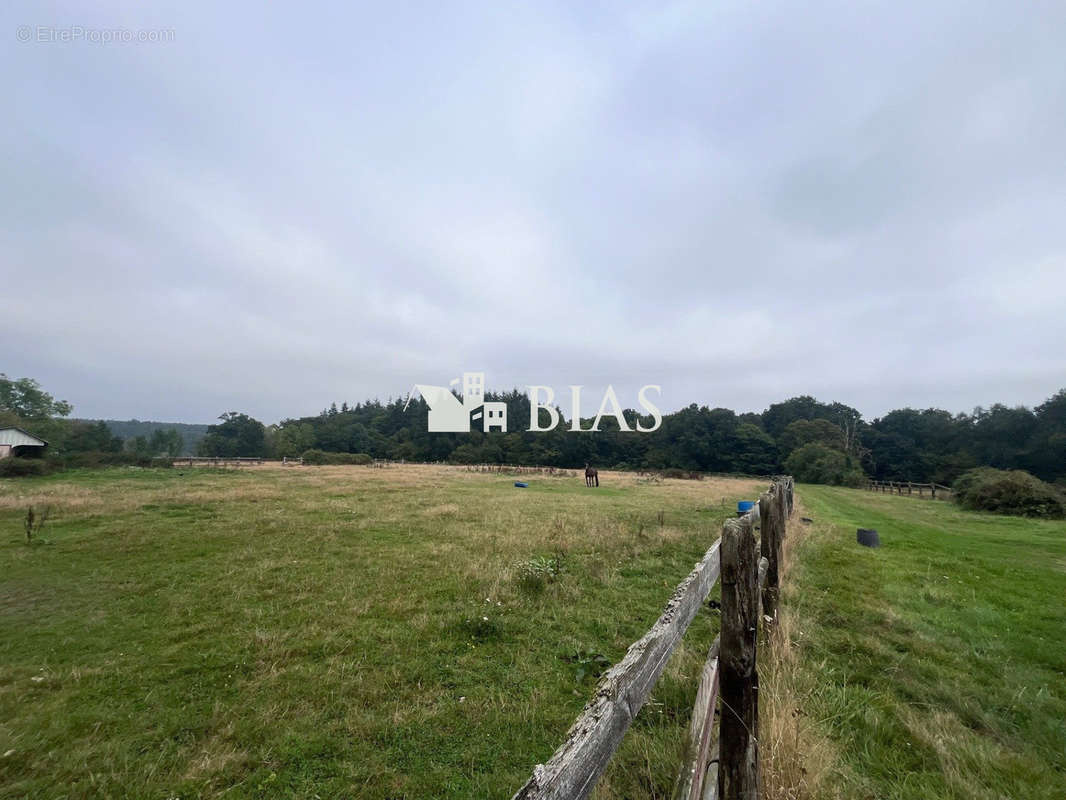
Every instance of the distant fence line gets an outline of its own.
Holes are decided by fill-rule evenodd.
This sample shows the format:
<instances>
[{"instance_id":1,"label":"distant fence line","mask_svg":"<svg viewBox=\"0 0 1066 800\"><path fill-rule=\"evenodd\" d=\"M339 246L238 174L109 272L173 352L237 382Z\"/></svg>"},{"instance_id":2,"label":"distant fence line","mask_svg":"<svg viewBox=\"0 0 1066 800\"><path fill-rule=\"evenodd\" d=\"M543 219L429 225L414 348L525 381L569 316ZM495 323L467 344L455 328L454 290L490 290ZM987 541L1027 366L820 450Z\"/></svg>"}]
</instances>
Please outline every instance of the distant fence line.
<instances>
[{"instance_id":1,"label":"distant fence line","mask_svg":"<svg viewBox=\"0 0 1066 800\"><path fill-rule=\"evenodd\" d=\"M673 797L694 800L710 797L726 800L755 800L759 797L757 636L760 621L776 619L780 558L787 522L793 507L794 483L791 477L776 478L749 513L724 523L721 536L675 591L659 619L643 637L631 645L622 660L606 672L596 692L549 761L535 766L531 777L511 800L581 800L589 795L620 744L628 728L651 693L666 664L718 578L722 578L721 632L711 645L698 688L689 733L685 762L680 767ZM721 697L720 730L715 732L716 706ZM753 536L757 525L761 532L758 544Z\"/></svg>"},{"instance_id":2,"label":"distant fence line","mask_svg":"<svg viewBox=\"0 0 1066 800\"><path fill-rule=\"evenodd\" d=\"M913 495L915 490L922 497L927 490L933 499L937 498L939 490L941 499L944 499L954 491L949 487L934 483L919 483L907 481L883 481L869 480L866 485L867 490L899 494Z\"/></svg>"},{"instance_id":3,"label":"distant fence line","mask_svg":"<svg viewBox=\"0 0 1066 800\"><path fill-rule=\"evenodd\" d=\"M212 457L190 456L181 456L171 459L172 465L176 466L185 465L189 466L204 465L218 465L220 466L231 465L241 466L239 465L263 464L265 460L261 457Z\"/></svg>"},{"instance_id":4,"label":"distant fence line","mask_svg":"<svg viewBox=\"0 0 1066 800\"><path fill-rule=\"evenodd\" d=\"M476 473L519 475L544 475L560 477L575 477L581 473L581 469L553 466L484 463L466 464L444 460L428 461L414 461L403 459L376 458L361 464L343 462L334 464L329 462L305 461L303 457L284 456L271 458L236 456L226 457L184 456L157 456L152 458L162 463L169 463L175 466L215 465L226 466L277 464L284 466L304 465L327 466L363 466L380 469L411 465L426 466L443 466ZM694 480L717 477L764 479L768 476L683 470L675 468L653 469L618 469L604 468L600 471L615 471L635 476L637 482L659 482L665 478L680 478Z\"/></svg>"},{"instance_id":5,"label":"distant fence line","mask_svg":"<svg viewBox=\"0 0 1066 800\"><path fill-rule=\"evenodd\" d=\"M499 464L474 464L462 466L465 471L481 473L502 474L539 474L566 477L573 477L577 475L577 471L553 466L530 466Z\"/></svg>"}]
</instances>

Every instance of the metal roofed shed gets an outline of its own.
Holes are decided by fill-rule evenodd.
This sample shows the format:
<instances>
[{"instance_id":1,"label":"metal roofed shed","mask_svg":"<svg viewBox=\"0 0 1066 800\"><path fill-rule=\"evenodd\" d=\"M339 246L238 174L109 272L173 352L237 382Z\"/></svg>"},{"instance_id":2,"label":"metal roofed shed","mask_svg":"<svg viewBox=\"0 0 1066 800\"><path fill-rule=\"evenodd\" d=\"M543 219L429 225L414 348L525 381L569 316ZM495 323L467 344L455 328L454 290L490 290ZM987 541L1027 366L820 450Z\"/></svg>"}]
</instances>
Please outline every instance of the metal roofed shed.
<instances>
[{"instance_id":1,"label":"metal roofed shed","mask_svg":"<svg viewBox=\"0 0 1066 800\"><path fill-rule=\"evenodd\" d=\"M41 455L48 443L44 440L16 427L1 427L0 432L0 459L12 456L28 455L32 456Z\"/></svg>"}]
</instances>

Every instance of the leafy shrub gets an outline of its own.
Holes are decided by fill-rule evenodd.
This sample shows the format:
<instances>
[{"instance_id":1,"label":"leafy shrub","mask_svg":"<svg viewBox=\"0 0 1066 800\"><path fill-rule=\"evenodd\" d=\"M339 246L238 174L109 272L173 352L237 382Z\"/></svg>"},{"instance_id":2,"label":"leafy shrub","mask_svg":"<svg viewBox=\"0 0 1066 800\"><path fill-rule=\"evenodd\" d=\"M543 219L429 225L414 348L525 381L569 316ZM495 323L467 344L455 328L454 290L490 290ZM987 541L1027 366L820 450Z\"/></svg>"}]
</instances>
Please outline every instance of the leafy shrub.
<instances>
[{"instance_id":1,"label":"leafy shrub","mask_svg":"<svg viewBox=\"0 0 1066 800\"><path fill-rule=\"evenodd\" d=\"M786 470L799 482L830 485L861 486L866 481L866 476L845 453L815 442L811 442L796 449L785 459Z\"/></svg>"},{"instance_id":2,"label":"leafy shrub","mask_svg":"<svg viewBox=\"0 0 1066 800\"><path fill-rule=\"evenodd\" d=\"M43 512L38 513L31 505L27 510L27 514L24 523L24 528L27 544L33 544L34 537L38 537L48 519L50 512L50 507L45 507Z\"/></svg>"},{"instance_id":3,"label":"leafy shrub","mask_svg":"<svg viewBox=\"0 0 1066 800\"><path fill-rule=\"evenodd\" d=\"M956 480L953 491L956 502L963 508L1030 517L1066 518L1066 497L1055 487L1024 471L1018 470L1001 470L988 467L982 467L967 471Z\"/></svg>"},{"instance_id":4,"label":"leafy shrub","mask_svg":"<svg viewBox=\"0 0 1066 800\"><path fill-rule=\"evenodd\" d=\"M610 661L600 653L587 650L579 650L574 655L564 656L563 660L576 665L575 676L575 682L581 684L589 677L597 679L611 666Z\"/></svg>"},{"instance_id":5,"label":"leafy shrub","mask_svg":"<svg viewBox=\"0 0 1066 800\"><path fill-rule=\"evenodd\" d=\"M111 452L90 451L86 452L69 453L57 458L57 463L67 468L101 468L115 466L161 467L171 467L172 463L169 457L154 457L133 452Z\"/></svg>"},{"instance_id":6,"label":"leafy shrub","mask_svg":"<svg viewBox=\"0 0 1066 800\"><path fill-rule=\"evenodd\" d=\"M61 454L51 454L43 458L31 458L11 457L0 460L0 477L20 477L50 474L60 470L72 468L103 468L119 466L154 467L170 468L173 464L168 457L155 457L129 452L108 452L90 451Z\"/></svg>"},{"instance_id":7,"label":"leafy shrub","mask_svg":"<svg viewBox=\"0 0 1066 800\"><path fill-rule=\"evenodd\" d=\"M308 449L302 453L303 463L313 465L368 465L372 463L372 457L364 453L329 452L316 449Z\"/></svg>"},{"instance_id":8,"label":"leafy shrub","mask_svg":"<svg viewBox=\"0 0 1066 800\"><path fill-rule=\"evenodd\" d=\"M543 591L547 584L555 580L564 570L564 559L562 554L557 554L553 557L538 556L528 560L519 562L515 566L515 576L520 587L526 591L533 592Z\"/></svg>"},{"instance_id":9,"label":"leafy shrub","mask_svg":"<svg viewBox=\"0 0 1066 800\"><path fill-rule=\"evenodd\" d=\"M49 474L55 470L52 462L39 458L25 458L12 456L0 460L0 478L5 478L39 476Z\"/></svg>"},{"instance_id":10,"label":"leafy shrub","mask_svg":"<svg viewBox=\"0 0 1066 800\"><path fill-rule=\"evenodd\" d=\"M699 471L685 470L678 468L668 468L661 471L662 478L697 480L702 480L702 475Z\"/></svg>"}]
</instances>

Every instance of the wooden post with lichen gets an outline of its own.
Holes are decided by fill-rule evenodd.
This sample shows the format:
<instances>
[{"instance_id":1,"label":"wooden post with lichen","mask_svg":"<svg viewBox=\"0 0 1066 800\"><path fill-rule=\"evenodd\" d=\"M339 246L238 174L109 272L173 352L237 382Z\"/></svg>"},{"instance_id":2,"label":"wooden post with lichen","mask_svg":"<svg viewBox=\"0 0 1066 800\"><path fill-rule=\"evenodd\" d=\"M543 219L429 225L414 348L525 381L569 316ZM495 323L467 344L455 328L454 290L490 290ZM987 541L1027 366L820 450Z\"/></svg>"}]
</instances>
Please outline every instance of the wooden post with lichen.
<instances>
[{"instance_id":1,"label":"wooden post with lichen","mask_svg":"<svg viewBox=\"0 0 1066 800\"><path fill-rule=\"evenodd\" d=\"M787 484L782 481L773 484L769 490L761 495L759 501L760 531L760 550L762 557L767 559L768 567L765 586L762 591L763 614L775 619L779 589L779 564L782 545L785 511L788 502L787 493Z\"/></svg>"},{"instance_id":2,"label":"wooden post with lichen","mask_svg":"<svg viewBox=\"0 0 1066 800\"><path fill-rule=\"evenodd\" d=\"M758 800L760 795L758 764L758 678L756 666L756 654L759 606L758 556L749 515L725 522L721 542L721 592L720 696L722 705L720 728L719 800Z\"/></svg>"}]
</instances>

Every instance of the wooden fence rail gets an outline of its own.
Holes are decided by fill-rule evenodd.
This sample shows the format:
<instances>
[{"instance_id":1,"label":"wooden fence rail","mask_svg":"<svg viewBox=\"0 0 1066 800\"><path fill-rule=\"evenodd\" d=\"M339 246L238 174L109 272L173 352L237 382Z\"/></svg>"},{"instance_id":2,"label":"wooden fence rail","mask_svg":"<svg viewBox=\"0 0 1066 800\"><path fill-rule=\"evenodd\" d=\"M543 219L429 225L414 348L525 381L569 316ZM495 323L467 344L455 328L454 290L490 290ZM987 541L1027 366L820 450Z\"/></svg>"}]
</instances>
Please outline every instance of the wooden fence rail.
<instances>
[{"instance_id":1,"label":"wooden fence rail","mask_svg":"<svg viewBox=\"0 0 1066 800\"><path fill-rule=\"evenodd\" d=\"M546 764L535 767L531 778L514 796L514 800L527 800L551 798L573 800L587 797L603 772L632 721L647 699L673 651L717 580L720 569L719 549L721 542L716 541L686 579L680 584L660 617L645 636L631 645L623 659L606 673L594 697L568 732L563 744Z\"/></svg>"},{"instance_id":2,"label":"wooden fence rail","mask_svg":"<svg viewBox=\"0 0 1066 800\"><path fill-rule=\"evenodd\" d=\"M580 800L588 796L605 769L637 713L649 697L668 660L721 574L722 578L722 635L712 643L701 678L689 731L690 759L681 769L676 797L702 798L712 754L715 698L721 690L723 708L729 708L739 722L722 723L718 779L724 800L757 798L757 674L755 670L755 643L764 595L776 602L778 566L785 521L791 512L793 485L791 477L777 479L748 515L725 522L722 534L676 590L658 620L644 637L631 645L623 659L607 671L596 692L549 761L536 766L530 779L515 794L511 800ZM758 521L774 531L770 544L762 543L763 557L759 557L753 533Z\"/></svg>"},{"instance_id":3,"label":"wooden fence rail","mask_svg":"<svg viewBox=\"0 0 1066 800\"><path fill-rule=\"evenodd\" d=\"M176 466L181 465L193 466L196 465L233 465L262 464L264 459L260 457L210 457L188 456L182 456L173 458L171 463Z\"/></svg>"},{"instance_id":4,"label":"wooden fence rail","mask_svg":"<svg viewBox=\"0 0 1066 800\"><path fill-rule=\"evenodd\" d=\"M718 757L716 732L714 726L719 680L720 636L716 636L708 652L708 656L701 674L690 724L687 743L688 758L683 762L674 791L674 800L698 800L702 797L704 784L708 780L716 781Z\"/></svg>"},{"instance_id":5,"label":"wooden fence rail","mask_svg":"<svg viewBox=\"0 0 1066 800\"><path fill-rule=\"evenodd\" d=\"M883 481L869 480L866 485L867 490L899 494L912 495L916 489L918 494L922 497L927 490L933 499L938 498L938 491L942 500L952 493L952 488L935 483L920 483L908 481Z\"/></svg>"}]
</instances>

